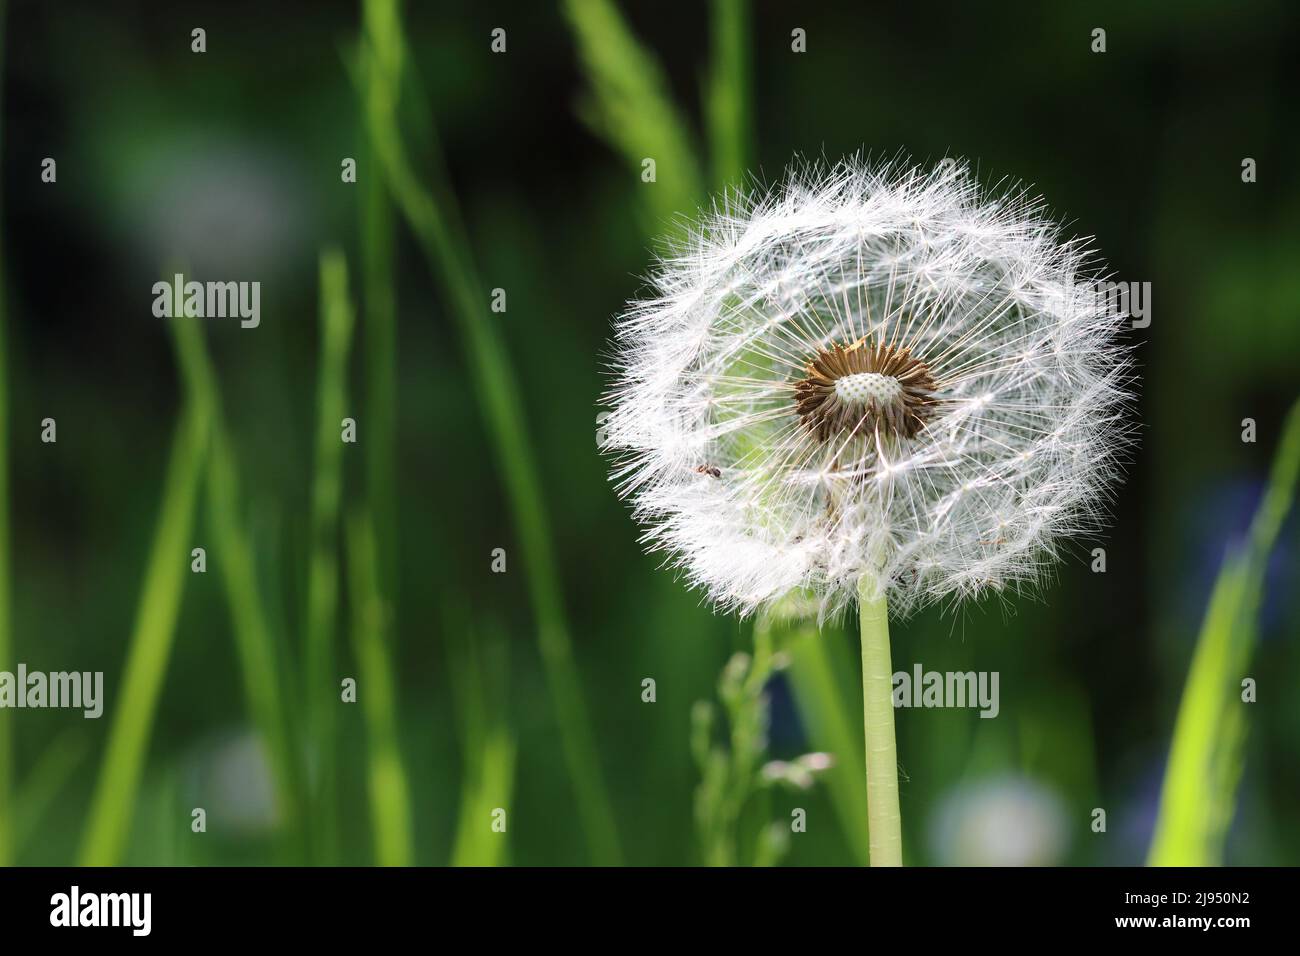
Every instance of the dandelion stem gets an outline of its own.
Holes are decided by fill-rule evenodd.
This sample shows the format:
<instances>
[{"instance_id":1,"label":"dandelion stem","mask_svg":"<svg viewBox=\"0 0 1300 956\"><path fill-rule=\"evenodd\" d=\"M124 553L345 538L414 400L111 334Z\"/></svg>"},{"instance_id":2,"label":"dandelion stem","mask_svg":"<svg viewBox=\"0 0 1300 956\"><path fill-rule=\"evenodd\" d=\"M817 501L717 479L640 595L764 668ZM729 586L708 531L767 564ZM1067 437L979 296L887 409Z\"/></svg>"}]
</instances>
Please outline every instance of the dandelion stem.
<instances>
[{"instance_id":1,"label":"dandelion stem","mask_svg":"<svg viewBox=\"0 0 1300 956\"><path fill-rule=\"evenodd\" d=\"M870 858L872 866L902 866L901 816L899 806L896 747L892 693L892 670L889 639L887 603L883 593L877 595L874 579L868 574L859 579L858 590L863 673L863 694Z\"/></svg>"}]
</instances>

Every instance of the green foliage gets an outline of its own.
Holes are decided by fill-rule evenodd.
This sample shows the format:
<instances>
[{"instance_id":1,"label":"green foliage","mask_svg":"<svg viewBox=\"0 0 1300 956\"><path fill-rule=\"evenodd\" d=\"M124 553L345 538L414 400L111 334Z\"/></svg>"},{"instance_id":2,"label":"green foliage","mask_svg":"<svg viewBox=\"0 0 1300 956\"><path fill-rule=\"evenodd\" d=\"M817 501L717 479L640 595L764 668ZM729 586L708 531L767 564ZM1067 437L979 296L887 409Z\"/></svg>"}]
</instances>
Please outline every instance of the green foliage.
<instances>
[{"instance_id":1,"label":"green foliage","mask_svg":"<svg viewBox=\"0 0 1300 956\"><path fill-rule=\"evenodd\" d=\"M1300 470L1300 400L1288 416L1265 495L1253 519L1245 545L1230 551L1213 589L1179 707L1161 799L1160 812L1148 862L1152 865L1203 866L1222 864L1226 835L1236 808L1236 793L1244 763L1244 745L1248 723L1243 687L1258 638L1257 621L1268 558L1293 503Z\"/></svg>"},{"instance_id":2,"label":"green foliage","mask_svg":"<svg viewBox=\"0 0 1300 956\"><path fill-rule=\"evenodd\" d=\"M748 0L712 0L711 60L705 96L705 110L708 123L714 191L722 191L742 184L748 176L752 152L751 62L749 30L750 8Z\"/></svg>"},{"instance_id":3,"label":"green foliage","mask_svg":"<svg viewBox=\"0 0 1300 956\"><path fill-rule=\"evenodd\" d=\"M621 857L612 809L600 771L597 751L573 654L542 490L528 439L523 402L501 338L488 316L488 299L474 267L455 201L441 176L441 163L434 162L435 184L427 189L413 174L398 126L394 63L401 48L400 23L388 10L393 4L372 0L367 3L368 39L362 54L363 72L376 87L367 101L368 129L398 207L419 242L456 321L481 412L486 419L525 560L538 629L538 641L559 723L568 768L577 792L580 813L592 855L599 864L615 864Z\"/></svg>"},{"instance_id":4,"label":"green foliage","mask_svg":"<svg viewBox=\"0 0 1300 956\"><path fill-rule=\"evenodd\" d=\"M22 785L14 795L14 856L18 857L37 836L42 825L50 814L56 798L67 786L86 759L89 749L89 743L83 731L77 727L62 732L42 754L26 776Z\"/></svg>"},{"instance_id":5,"label":"green foliage","mask_svg":"<svg viewBox=\"0 0 1300 956\"><path fill-rule=\"evenodd\" d=\"M443 622L464 770L454 848L451 859L452 866L495 866L507 863L508 833L497 833L487 826L495 810L510 807L516 771L516 741L511 727L508 691L508 645L493 622L476 626L452 606L445 612Z\"/></svg>"},{"instance_id":6,"label":"green foliage","mask_svg":"<svg viewBox=\"0 0 1300 956\"><path fill-rule=\"evenodd\" d=\"M193 386L177 428L163 489L154 538L142 585L136 619L98 779L87 820L79 860L82 865L108 866L122 862L131 832L142 771L152 733L157 704L175 638L176 621L186 576L190 573L188 561L195 509L204 463L208 454L213 411L209 397Z\"/></svg>"},{"instance_id":7,"label":"green foliage","mask_svg":"<svg viewBox=\"0 0 1300 956\"><path fill-rule=\"evenodd\" d=\"M367 501L374 520L380 566L380 587L395 607L398 602L398 496L396 462L398 365L397 340L396 216L388 186L375 146L367 133L364 117L373 109L380 109L385 98L397 98L401 87L403 54L398 10L395 3L383 2L364 5L363 33L373 54L361 79L359 94L362 132L359 162L369 173L362 177L359 226L365 323L364 334L366 440L364 444Z\"/></svg>"},{"instance_id":8,"label":"green foliage","mask_svg":"<svg viewBox=\"0 0 1300 956\"><path fill-rule=\"evenodd\" d=\"M351 516L348 525L348 573L352 618L351 635L358 667L357 694L366 723L369 753L368 786L376 863L385 866L410 865L415 844L412 838L409 786L399 746L395 674L388 645L391 615L379 589L378 566L373 527L368 517L360 514Z\"/></svg>"},{"instance_id":9,"label":"green foliage","mask_svg":"<svg viewBox=\"0 0 1300 956\"><path fill-rule=\"evenodd\" d=\"M347 367L355 320L348 296L346 259L334 248L322 254L320 261L320 343L317 388L316 448L311 501L311 551L308 565L304 686L310 724L310 741L317 772L311 793L317 857L327 863L337 859L337 828L336 709L339 701L336 656L339 566L338 555L339 515L343 481L343 447L339 432L348 404Z\"/></svg>"},{"instance_id":10,"label":"green foliage","mask_svg":"<svg viewBox=\"0 0 1300 956\"><path fill-rule=\"evenodd\" d=\"M828 762L825 754L807 754L792 761L765 761L768 743L769 705L764 688L773 675L788 666L790 656L781 643L783 632L773 627L770 619L764 617L754 628L754 654L735 653L724 667L718 682L718 696L726 724L718 728L718 706L702 700L693 707L691 747L701 779L695 794L695 820L703 861L712 866L776 865L789 849L790 831L786 822L770 820L769 787L778 784L806 791ZM720 735L726 739L726 747L714 739Z\"/></svg>"},{"instance_id":11,"label":"green foliage","mask_svg":"<svg viewBox=\"0 0 1300 956\"><path fill-rule=\"evenodd\" d=\"M854 672L854 657L847 653L842 633L835 628L819 629L812 621L795 619L782 625L791 631L788 645L791 657L789 672L800 716L806 724L809 742L818 749L835 755L835 765L825 773L826 785L836 814L855 860L861 865L869 865L869 833L865 814L866 798L863 727L857 713L856 686L846 686L841 678Z\"/></svg>"},{"instance_id":12,"label":"green foliage","mask_svg":"<svg viewBox=\"0 0 1300 956\"><path fill-rule=\"evenodd\" d=\"M577 42L579 56L587 75L590 88L578 111L590 127L624 157L629 166L646 212L645 228L651 235L659 235L685 214L691 214L704 199L703 178L687 126L673 103L665 76L655 57L638 42L612 0L566 0L565 11ZM714 99L719 110L735 98L735 71L729 70L717 77ZM640 181L645 159L654 159L657 179L652 184ZM727 143L738 147L736 128L726 119L717 116L719 126L725 127Z\"/></svg>"},{"instance_id":13,"label":"green foliage","mask_svg":"<svg viewBox=\"0 0 1300 956\"><path fill-rule=\"evenodd\" d=\"M253 722L263 736L268 753L279 809L288 823L290 854L302 853L305 800L303 773L291 735L291 714L299 712L283 661L285 642L275 632L259 580L257 556L247 522L242 513L239 468L221 409L221 397L216 376L208 357L201 328L193 319L172 320L183 378L196 403L211 416L210 449L206 462L207 522L213 537L215 563L220 567L246 699Z\"/></svg>"}]
</instances>

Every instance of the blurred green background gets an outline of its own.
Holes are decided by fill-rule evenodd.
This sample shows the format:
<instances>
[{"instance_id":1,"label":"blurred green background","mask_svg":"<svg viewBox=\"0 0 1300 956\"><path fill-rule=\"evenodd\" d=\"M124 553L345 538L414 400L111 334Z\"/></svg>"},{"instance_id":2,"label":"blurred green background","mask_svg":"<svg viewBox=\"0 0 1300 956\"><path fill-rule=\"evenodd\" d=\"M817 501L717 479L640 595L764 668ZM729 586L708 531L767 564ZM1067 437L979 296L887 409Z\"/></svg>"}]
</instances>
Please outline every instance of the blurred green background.
<instances>
[{"instance_id":1,"label":"blurred green background","mask_svg":"<svg viewBox=\"0 0 1300 956\"><path fill-rule=\"evenodd\" d=\"M557 864L781 861L796 865L861 863L865 826L852 812L862 733L854 626L755 636L753 623L713 614L637 546L638 530L611 490L596 440L611 317L643 288L656 238L744 170L771 184L795 156L968 157L983 179L1031 182L1076 234L1092 236L1119 280L1152 283L1152 324L1131 334L1141 368L1141 443L1105 541L1081 543L1039 600L993 601L894 623L894 668L1000 671L1001 713L902 709L897 715L907 862L1135 864L1148 859L1177 712L1214 582L1255 515L1300 377L1300 208L1290 70L1300 26L1293 4L871 5L428 3L374 3L9 3L3 31L3 353L8 433L7 650L0 639L0 669L104 671L105 717L55 710L0 711L0 862ZM1230 619L1238 656L1206 684L1221 697L1253 675L1260 698L1236 715L1208 850L1180 830L1169 839L1184 861L1290 865L1300 859L1297 534L1293 517L1254 569L1263 597ZM260 281L262 324L153 318L151 284L176 270L196 279ZM836 760L811 786L760 786L762 764L825 750ZM699 701L713 702L713 737L703 740ZM357 443L338 442L340 418L356 418ZM208 572L190 573L190 548L207 548ZM1107 573L1091 573L1089 548L1106 547ZM639 156L656 157L657 182L642 183ZM358 679L357 704L338 699L344 677ZM57 183L41 182L43 158L57 159ZM57 420L57 444L40 441L45 417ZM343 158L357 159L357 183L341 181ZM1258 182L1242 183L1243 158L1257 160ZM1095 27L1107 30L1107 52L1090 52ZM207 832L191 832L194 807L207 810ZM1256 420L1258 441L1241 441L1243 418ZM191 51L193 28L206 30L206 53Z\"/></svg>"}]
</instances>

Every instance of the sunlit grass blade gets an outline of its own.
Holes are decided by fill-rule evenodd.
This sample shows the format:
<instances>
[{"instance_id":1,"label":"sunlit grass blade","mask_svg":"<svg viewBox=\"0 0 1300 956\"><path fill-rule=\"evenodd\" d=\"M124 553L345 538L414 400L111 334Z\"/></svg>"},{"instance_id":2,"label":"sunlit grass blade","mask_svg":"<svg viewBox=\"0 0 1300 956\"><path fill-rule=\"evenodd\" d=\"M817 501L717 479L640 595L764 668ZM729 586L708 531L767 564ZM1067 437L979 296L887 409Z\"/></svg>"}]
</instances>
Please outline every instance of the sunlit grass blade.
<instances>
[{"instance_id":1,"label":"sunlit grass blade","mask_svg":"<svg viewBox=\"0 0 1300 956\"><path fill-rule=\"evenodd\" d=\"M209 550L209 560L219 568L229 608L243 685L253 724L263 736L272 772L281 819L286 820L292 851L301 853L304 803L302 778L291 741L288 715L293 709L269 618L258 583L255 553L250 534L240 510L239 474L235 453L222 420L219 386L205 348L201 326L189 319L177 319L172 326L180 365L187 390L212 415L211 446L206 472L207 521L215 546Z\"/></svg>"},{"instance_id":2,"label":"sunlit grass blade","mask_svg":"<svg viewBox=\"0 0 1300 956\"><path fill-rule=\"evenodd\" d=\"M390 612L379 590L377 558L373 529L368 517L350 516L347 536L349 593L352 612L351 636L358 668L357 695L365 721L369 749L368 782L376 863L385 866L405 866L411 864L413 846L408 778L402 762L398 732L396 685L387 640Z\"/></svg>"},{"instance_id":3,"label":"sunlit grass blade","mask_svg":"<svg viewBox=\"0 0 1300 956\"><path fill-rule=\"evenodd\" d=\"M708 128L713 185L719 191L742 184L749 167L752 132L750 82L750 54L749 37L750 3L746 0L712 0L711 65L705 93L705 112Z\"/></svg>"},{"instance_id":4,"label":"sunlit grass blade","mask_svg":"<svg viewBox=\"0 0 1300 956\"><path fill-rule=\"evenodd\" d=\"M673 102L667 80L656 58L637 40L612 0L566 0L565 11L578 44L579 55L591 88L580 106L580 114L590 127L624 157L637 181L650 220L644 225L649 234L660 234L676 217L695 212L704 197L703 178L686 122ZM648 183L642 180L645 159L655 160L655 182Z\"/></svg>"},{"instance_id":5,"label":"sunlit grass blade","mask_svg":"<svg viewBox=\"0 0 1300 956\"><path fill-rule=\"evenodd\" d=\"M1150 865L1208 866L1221 864L1227 831L1235 810L1237 785L1244 762L1243 750L1247 724L1241 690L1257 640L1257 619L1268 557L1294 500L1300 468L1300 405L1298 401L1289 412L1264 497L1253 519L1245 545L1229 553L1213 589L1179 707L1160 803L1160 809L1148 861Z\"/></svg>"},{"instance_id":6,"label":"sunlit grass blade","mask_svg":"<svg viewBox=\"0 0 1300 956\"><path fill-rule=\"evenodd\" d=\"M176 430L163 490L158 521L143 583L136 621L116 697L117 701L78 859L82 865L113 865L121 863L131 831L143 765L146 757L161 687L171 653L182 592L190 569L189 562L196 501L209 442L211 405L190 396Z\"/></svg>"},{"instance_id":7,"label":"sunlit grass blade","mask_svg":"<svg viewBox=\"0 0 1300 956\"><path fill-rule=\"evenodd\" d=\"M854 673L851 659L842 645L839 631L822 632L811 622L788 622L782 625L794 632L785 644L791 651L791 664L788 671L800 716L806 726L810 744L816 749L832 753L836 764L824 773L831 801L855 859L863 866L869 865L869 834L862 808L867 804L863 736L860 732L856 699L850 696L836 675Z\"/></svg>"},{"instance_id":8,"label":"sunlit grass blade","mask_svg":"<svg viewBox=\"0 0 1300 956\"><path fill-rule=\"evenodd\" d=\"M398 17L392 0L367 0L367 32L361 58L361 74L388 94L367 97L369 130L397 204L419 242L456 320L478 402L488 424L499 472L503 477L528 576L530 593L538 624L539 646L559 724L561 741L591 851L598 864L615 864L621 858L611 805L600 772L597 752L575 664L538 473L527 436L525 411L502 340L487 314L488 300L473 264L456 205L437 159L432 164L433 183L426 189L410 168L397 123L395 79L389 74L402 46Z\"/></svg>"},{"instance_id":9,"label":"sunlit grass blade","mask_svg":"<svg viewBox=\"0 0 1300 956\"><path fill-rule=\"evenodd\" d=\"M305 695L310 721L314 776L312 786L314 851L321 862L336 862L338 822L335 752L338 693L335 647L337 628L339 566L338 555L339 515L342 484L342 444L339 431L348 401L347 368L355 316L348 295L347 263L341 251L332 249L322 254L320 264L320 354L318 370L316 445L311 507L311 552L308 572L305 656L306 689Z\"/></svg>"},{"instance_id":10,"label":"sunlit grass blade","mask_svg":"<svg viewBox=\"0 0 1300 956\"><path fill-rule=\"evenodd\" d=\"M508 833L493 830L495 810L509 808L514 783L516 744L507 716L508 646L493 627L479 624L475 631L462 615L445 614L444 636L448 649L449 669L464 765L460 810L451 861L453 866L496 866L506 862Z\"/></svg>"},{"instance_id":11,"label":"sunlit grass blade","mask_svg":"<svg viewBox=\"0 0 1300 956\"><path fill-rule=\"evenodd\" d=\"M513 735L505 723L494 723L487 728L477 743L478 749L473 768L462 789L461 808L451 862L452 866L499 866L506 862L508 846L507 834L491 830L493 812L508 807L513 790L516 760L516 743Z\"/></svg>"}]
</instances>

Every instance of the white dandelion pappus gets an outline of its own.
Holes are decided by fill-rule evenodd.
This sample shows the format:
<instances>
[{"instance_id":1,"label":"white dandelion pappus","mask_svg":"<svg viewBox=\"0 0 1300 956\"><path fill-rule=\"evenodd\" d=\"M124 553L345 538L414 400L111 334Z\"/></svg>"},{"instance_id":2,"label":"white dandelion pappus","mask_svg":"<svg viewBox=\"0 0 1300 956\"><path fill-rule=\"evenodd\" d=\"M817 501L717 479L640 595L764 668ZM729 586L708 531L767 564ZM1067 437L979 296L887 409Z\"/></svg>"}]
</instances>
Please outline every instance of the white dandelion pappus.
<instances>
[{"instance_id":1,"label":"white dandelion pappus","mask_svg":"<svg viewBox=\"0 0 1300 956\"><path fill-rule=\"evenodd\" d=\"M1041 201L1020 190L986 193L962 167L943 164L929 172L899 163L873 167L853 160L828 169L792 173L783 187L759 199L735 198L695 223L690 239L657 266L652 297L631 304L617 322L605 446L617 457L612 477L644 527L647 548L664 551L719 608L749 613L797 591L816 595L823 615L839 613L851 602L864 575L898 617L936 600L1038 583L1066 537L1097 531L1129 441L1124 381L1131 360L1115 336L1123 320L1094 292L1099 273L1084 243L1063 240Z\"/></svg>"}]
</instances>

